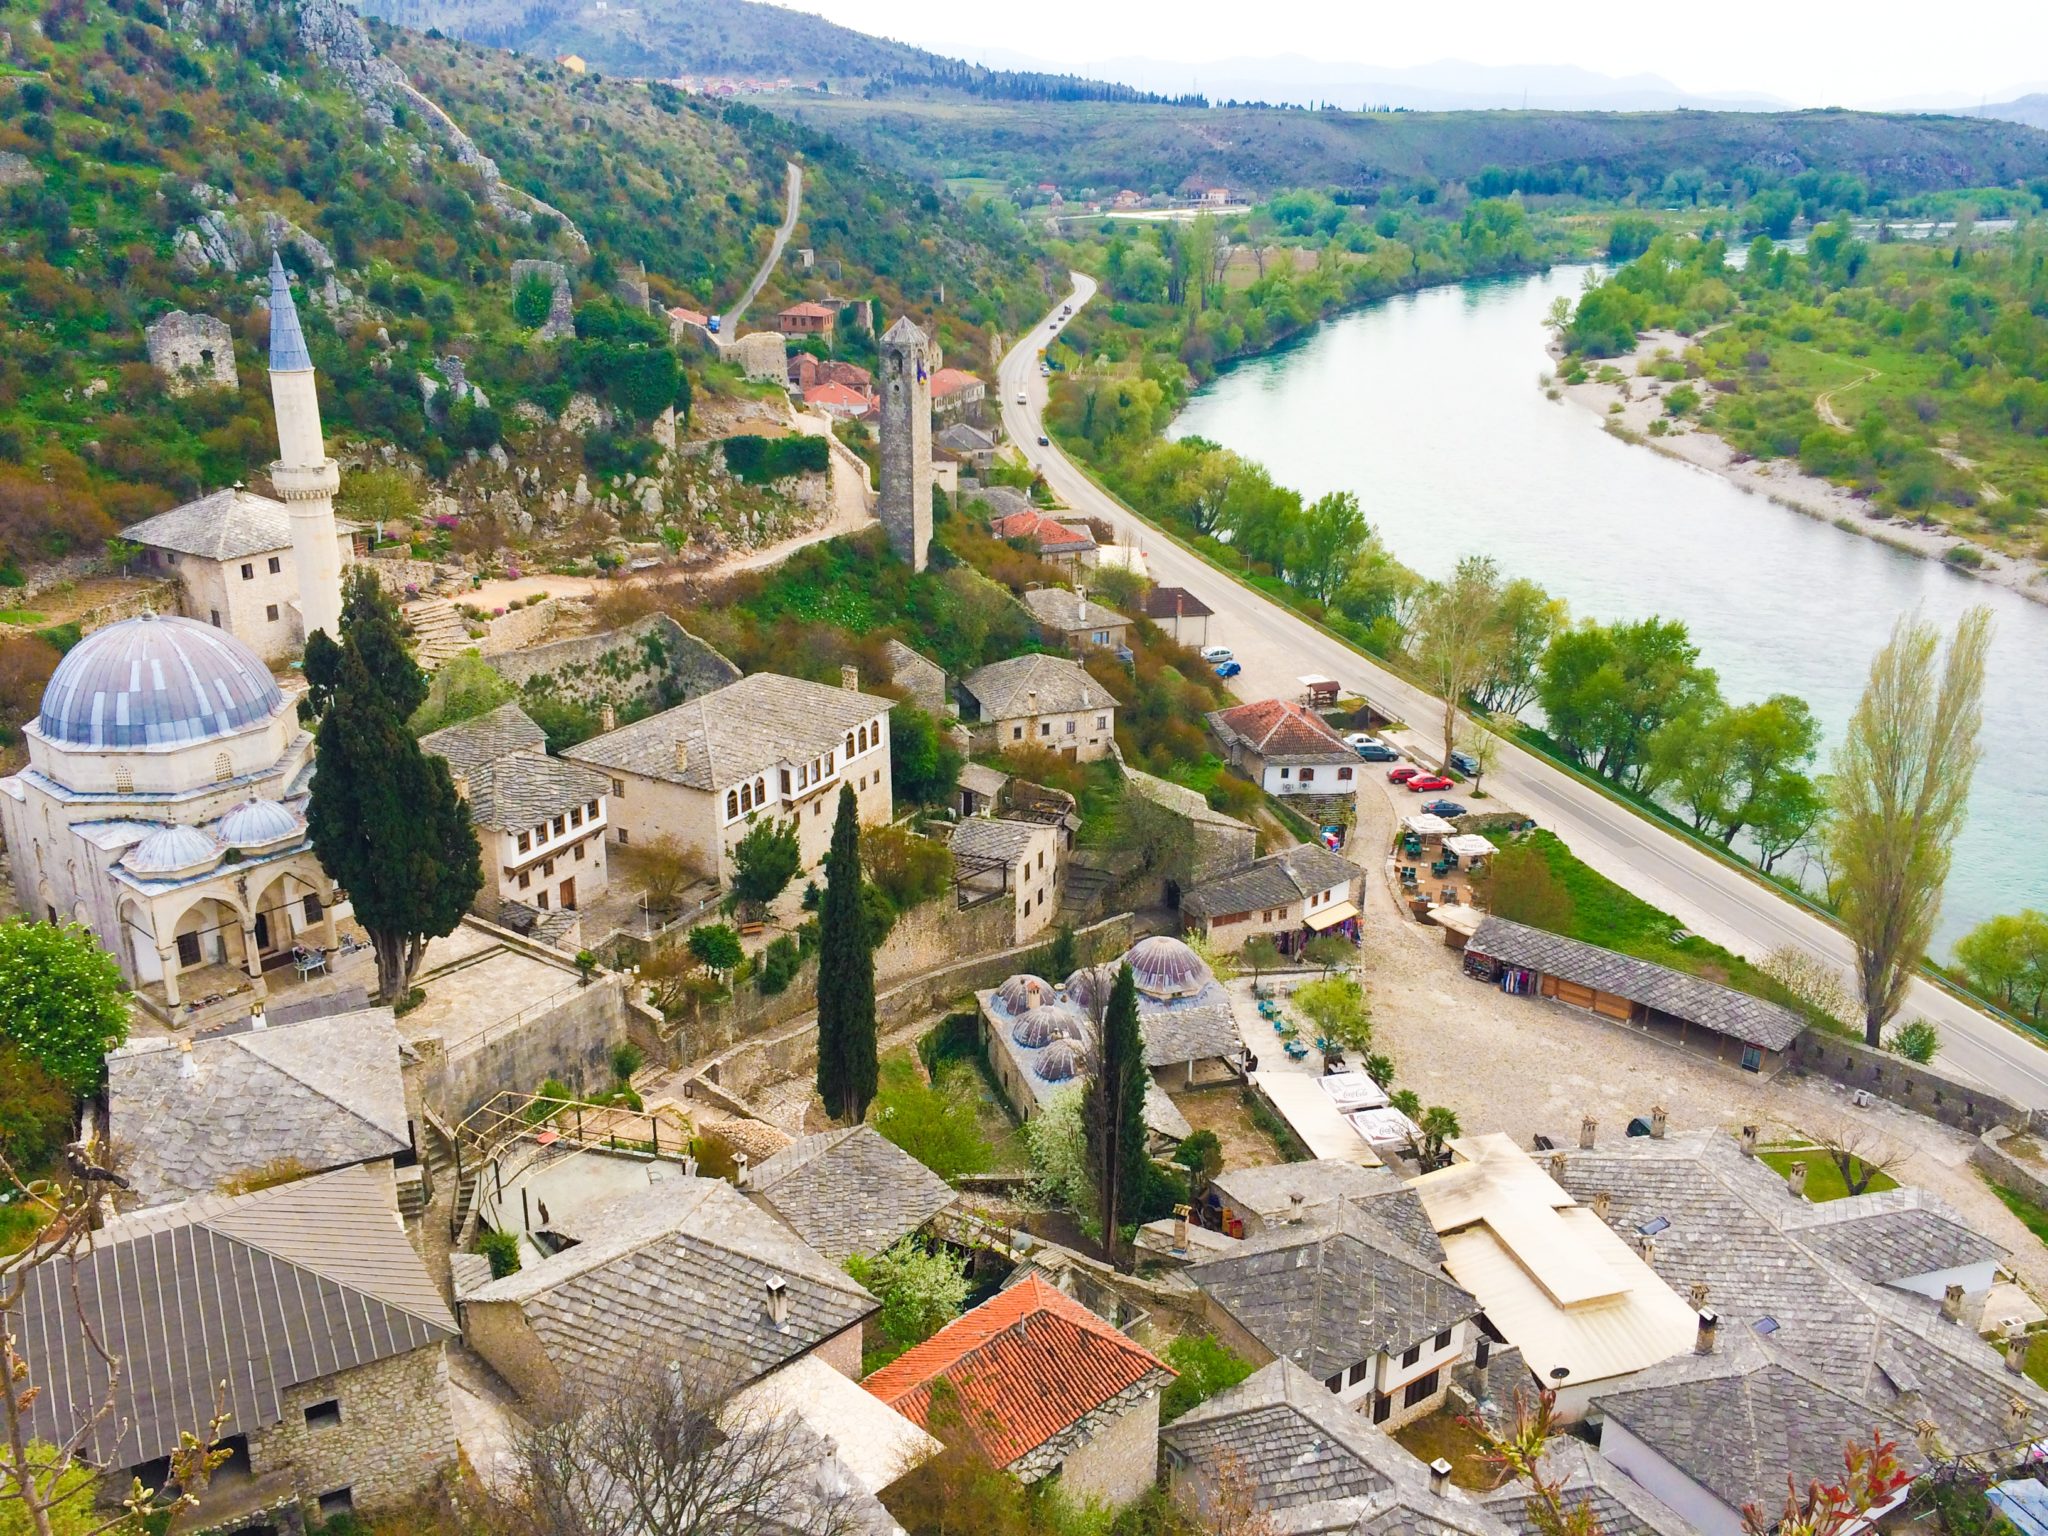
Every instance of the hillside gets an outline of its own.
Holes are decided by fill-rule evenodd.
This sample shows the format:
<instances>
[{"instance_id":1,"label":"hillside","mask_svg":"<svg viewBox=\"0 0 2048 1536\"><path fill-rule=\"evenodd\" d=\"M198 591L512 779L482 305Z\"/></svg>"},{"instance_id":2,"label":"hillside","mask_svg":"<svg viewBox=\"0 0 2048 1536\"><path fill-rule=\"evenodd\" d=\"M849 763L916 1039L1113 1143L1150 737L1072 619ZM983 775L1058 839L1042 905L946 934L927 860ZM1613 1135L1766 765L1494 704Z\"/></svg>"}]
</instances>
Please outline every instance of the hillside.
<instances>
[{"instance_id":1,"label":"hillside","mask_svg":"<svg viewBox=\"0 0 2048 1536\"><path fill-rule=\"evenodd\" d=\"M702 523L739 513L703 486L684 487L651 435L666 407L734 387L732 371L672 348L666 322L615 296L644 261L648 296L715 307L736 295L768 246L787 157L807 161L806 222L796 237L832 266L834 291L917 313L965 355L1039 305L1044 284L1014 226L865 165L812 129L629 82L592 82L456 43L388 35L390 55L334 0L187 1L171 19L149 0L8 0L0 15L0 389L0 570L96 549L117 528L215 486L260 479L275 448L263 370L263 266L274 243L295 273L335 456L390 472L345 477L344 497L382 488L357 514L386 518L433 508L440 538L525 542L582 522L580 554L622 534L695 543ZM191 387L150 365L144 329L174 310L220 319L238 376L231 387ZM548 305L513 281L518 260L560 262L575 297L577 334L545 341L535 332ZM651 526L641 514L667 494L676 526ZM783 272L759 302L784 302L799 280Z\"/></svg>"},{"instance_id":2,"label":"hillside","mask_svg":"<svg viewBox=\"0 0 2048 1536\"><path fill-rule=\"evenodd\" d=\"M810 91L886 95L903 91L1008 100L1168 101L1133 88L1056 72L992 70L834 24L817 15L751 0L647 0L634 6L613 6L602 0L538 5L529 0L360 0L360 11L418 31L432 30L478 43L552 59L574 54L600 73L709 82L780 82Z\"/></svg>"},{"instance_id":3,"label":"hillside","mask_svg":"<svg viewBox=\"0 0 2048 1536\"><path fill-rule=\"evenodd\" d=\"M790 98L775 105L914 175L1158 191L1215 183L1257 191L1310 186L1367 191L1414 178L1462 182L1489 167L1525 169L1572 190L1605 196L1658 187L1671 172L1702 172L1706 180L1764 185L1809 169L1857 174L1874 186L1908 193L1960 186L2004 185L2048 175L2048 133L1996 120L1824 111L1773 113L1610 113L1588 112L1359 113L1070 104L1038 109L1000 104Z\"/></svg>"}]
</instances>

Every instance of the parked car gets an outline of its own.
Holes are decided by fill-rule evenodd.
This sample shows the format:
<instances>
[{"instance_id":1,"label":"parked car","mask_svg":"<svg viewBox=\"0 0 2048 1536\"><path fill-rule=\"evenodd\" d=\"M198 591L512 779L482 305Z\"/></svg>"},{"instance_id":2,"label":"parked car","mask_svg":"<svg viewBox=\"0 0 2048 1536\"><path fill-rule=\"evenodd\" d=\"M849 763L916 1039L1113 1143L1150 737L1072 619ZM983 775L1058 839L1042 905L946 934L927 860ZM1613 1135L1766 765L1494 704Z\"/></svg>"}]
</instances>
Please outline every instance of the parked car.
<instances>
[{"instance_id":1,"label":"parked car","mask_svg":"<svg viewBox=\"0 0 2048 1536\"><path fill-rule=\"evenodd\" d=\"M1200 654L1204 661L1213 664L1232 660L1234 655L1233 649L1226 646L1217 645L1203 647Z\"/></svg>"},{"instance_id":2,"label":"parked car","mask_svg":"<svg viewBox=\"0 0 2048 1536\"><path fill-rule=\"evenodd\" d=\"M1468 814L1468 808L1460 803L1448 800L1438 800L1423 804L1423 812L1436 815L1448 820L1457 818Z\"/></svg>"},{"instance_id":3,"label":"parked car","mask_svg":"<svg viewBox=\"0 0 2048 1536\"><path fill-rule=\"evenodd\" d=\"M1215 665L1213 669L1219 679L1228 679L1236 677L1242 673L1242 665L1234 660L1226 660Z\"/></svg>"},{"instance_id":4,"label":"parked car","mask_svg":"<svg viewBox=\"0 0 2048 1536\"><path fill-rule=\"evenodd\" d=\"M1389 770L1387 777L1390 783L1404 783L1416 777L1422 770L1412 765L1405 765Z\"/></svg>"},{"instance_id":5,"label":"parked car","mask_svg":"<svg viewBox=\"0 0 2048 1536\"><path fill-rule=\"evenodd\" d=\"M1398 751L1382 742L1373 742L1355 749L1362 760L1370 762L1397 762L1401 759Z\"/></svg>"},{"instance_id":6,"label":"parked car","mask_svg":"<svg viewBox=\"0 0 2048 1536\"><path fill-rule=\"evenodd\" d=\"M1430 774L1411 777L1405 781L1410 792L1423 792L1444 790L1452 787L1452 781L1440 775Z\"/></svg>"},{"instance_id":7,"label":"parked car","mask_svg":"<svg viewBox=\"0 0 2048 1536\"><path fill-rule=\"evenodd\" d=\"M1455 751L1448 756L1451 766L1457 771L1468 776L1478 776L1480 769L1477 760L1467 753Z\"/></svg>"}]
</instances>

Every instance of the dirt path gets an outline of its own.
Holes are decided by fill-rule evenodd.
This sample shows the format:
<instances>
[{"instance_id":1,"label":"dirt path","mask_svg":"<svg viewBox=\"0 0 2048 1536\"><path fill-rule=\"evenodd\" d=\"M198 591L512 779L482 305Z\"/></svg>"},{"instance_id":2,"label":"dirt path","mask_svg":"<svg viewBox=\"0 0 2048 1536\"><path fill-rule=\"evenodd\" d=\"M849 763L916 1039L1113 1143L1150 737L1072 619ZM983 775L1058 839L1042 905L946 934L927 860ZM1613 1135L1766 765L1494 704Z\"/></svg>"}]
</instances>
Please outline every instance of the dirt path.
<instances>
[{"instance_id":1,"label":"dirt path","mask_svg":"<svg viewBox=\"0 0 2048 1536\"><path fill-rule=\"evenodd\" d=\"M1834 399L1839 394L1858 387L1881 376L1879 371L1871 367L1858 379L1821 392L1815 396L1814 409L1817 416L1825 424L1839 431L1846 432L1852 430L1834 409Z\"/></svg>"}]
</instances>

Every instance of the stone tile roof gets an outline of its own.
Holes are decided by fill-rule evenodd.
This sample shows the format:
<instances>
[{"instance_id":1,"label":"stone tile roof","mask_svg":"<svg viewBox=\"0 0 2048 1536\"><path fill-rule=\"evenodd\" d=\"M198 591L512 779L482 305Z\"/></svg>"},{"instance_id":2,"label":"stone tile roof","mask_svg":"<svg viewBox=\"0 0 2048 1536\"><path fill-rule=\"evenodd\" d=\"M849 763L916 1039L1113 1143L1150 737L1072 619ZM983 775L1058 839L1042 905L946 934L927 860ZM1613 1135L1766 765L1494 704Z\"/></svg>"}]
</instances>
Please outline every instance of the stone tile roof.
<instances>
[{"instance_id":1,"label":"stone tile roof","mask_svg":"<svg viewBox=\"0 0 2048 1536\"><path fill-rule=\"evenodd\" d=\"M876 1309L875 1300L840 1269L722 1180L671 1178L557 1218L551 1229L573 1245L474 1292L465 1305L516 1305L562 1377L589 1391L614 1390L632 1380L655 1350L734 1386L752 1380L857 1324ZM783 1281L788 1315L779 1328L769 1314L767 1282Z\"/></svg>"},{"instance_id":2,"label":"stone tile roof","mask_svg":"<svg viewBox=\"0 0 2048 1536\"><path fill-rule=\"evenodd\" d=\"M1467 949L1512 966L1523 967L1645 1005L1689 1023L1770 1050L1785 1050L1806 1030L1804 1018L1786 1007L1670 968L1490 915L1480 924Z\"/></svg>"},{"instance_id":3,"label":"stone tile roof","mask_svg":"<svg viewBox=\"0 0 2048 1536\"><path fill-rule=\"evenodd\" d=\"M1543 1474L1566 1492L1569 1504L1590 1506L1600 1536L1699 1536L1695 1527L1579 1439L1559 1435L1550 1441L1542 1457ZM1546 1536L1536 1516L1532 1492L1526 1482L1511 1482L1480 1497L1486 1509L1518 1536Z\"/></svg>"},{"instance_id":4,"label":"stone tile roof","mask_svg":"<svg viewBox=\"0 0 2048 1536\"><path fill-rule=\"evenodd\" d=\"M1123 778L1130 789L1193 823L1250 833L1254 830L1246 823L1210 807L1205 796L1195 790L1126 766Z\"/></svg>"},{"instance_id":5,"label":"stone tile roof","mask_svg":"<svg viewBox=\"0 0 2048 1536\"><path fill-rule=\"evenodd\" d=\"M1026 857L1048 829L1043 823L1018 822L990 816L972 816L964 819L954 827L949 840L953 853L976 859L998 860L1012 867Z\"/></svg>"},{"instance_id":6,"label":"stone tile roof","mask_svg":"<svg viewBox=\"0 0 2048 1536\"><path fill-rule=\"evenodd\" d=\"M1355 765L1359 760L1355 751L1313 711L1297 701L1270 699L1210 712L1205 716L1215 733L1227 744L1235 742L1270 764L1316 764L1335 762Z\"/></svg>"},{"instance_id":7,"label":"stone tile roof","mask_svg":"<svg viewBox=\"0 0 2048 1536\"><path fill-rule=\"evenodd\" d=\"M803 1136L753 1168L747 1180L747 1193L787 1224L806 1243L837 1264L856 1253L877 1253L920 1228L953 1203L954 1190L935 1174L872 1127L866 1125Z\"/></svg>"},{"instance_id":8,"label":"stone tile roof","mask_svg":"<svg viewBox=\"0 0 2048 1536\"><path fill-rule=\"evenodd\" d=\"M163 1037L140 1038L107 1055L108 1116L111 1133L122 1150L121 1166L142 1203L153 1204L220 1191L229 1181L294 1165L307 1174L397 1155L411 1146L400 1065L401 1037L388 1008L376 1008L240 1033L182 1041Z\"/></svg>"},{"instance_id":9,"label":"stone tile roof","mask_svg":"<svg viewBox=\"0 0 2048 1536\"><path fill-rule=\"evenodd\" d=\"M962 679L960 687L980 706L980 718L986 721L1014 719L1033 714L1058 714L1114 709L1117 701L1081 665L1065 657L1029 654L982 666Z\"/></svg>"},{"instance_id":10,"label":"stone tile roof","mask_svg":"<svg viewBox=\"0 0 2048 1536\"><path fill-rule=\"evenodd\" d=\"M1627 1240L1653 1225L1651 1267L1683 1298L1702 1285L1725 1340L1761 1339L1832 1389L1857 1398L1868 1410L1936 1423L1950 1448L1965 1453L2012 1442L2007 1408L2015 1397L2027 1403L2035 1433L2048 1424L2048 1393L2004 1369L2000 1355L1966 1326L1943 1319L1935 1300L1872 1282L1822 1244L1860 1248L1842 1228L1896 1214L1893 1202L1874 1203L1835 1221L1800 1198L1765 1164L1742 1155L1732 1138L1718 1132L1663 1139L1642 1138L1567 1153L1562 1186L1583 1203L1602 1191L1610 1197L1608 1224Z\"/></svg>"},{"instance_id":11,"label":"stone tile roof","mask_svg":"<svg viewBox=\"0 0 2048 1536\"><path fill-rule=\"evenodd\" d=\"M220 562L288 550L291 542L288 508L282 503L236 487L214 492L130 526L122 536L143 545Z\"/></svg>"},{"instance_id":12,"label":"stone tile roof","mask_svg":"<svg viewBox=\"0 0 2048 1536\"><path fill-rule=\"evenodd\" d=\"M437 730L419 738L421 751L446 759L453 774L461 777L513 754L544 755L546 750L545 735L516 702L507 702L478 717Z\"/></svg>"},{"instance_id":13,"label":"stone tile roof","mask_svg":"<svg viewBox=\"0 0 2048 1536\"><path fill-rule=\"evenodd\" d=\"M1028 589L1021 595L1021 600L1039 624L1047 628L1072 633L1127 626L1130 622L1129 618L1076 592L1064 588L1040 587Z\"/></svg>"},{"instance_id":14,"label":"stone tile roof","mask_svg":"<svg viewBox=\"0 0 2048 1536\"><path fill-rule=\"evenodd\" d=\"M1254 861L1241 869L1192 887L1182 894L1183 913L1201 918L1290 905L1362 878L1364 870L1317 843L1298 844Z\"/></svg>"},{"instance_id":15,"label":"stone tile roof","mask_svg":"<svg viewBox=\"0 0 2048 1536\"><path fill-rule=\"evenodd\" d=\"M206 1197L116 1220L99 1233L76 1267L56 1263L31 1270L15 1325L39 1392L29 1414L29 1433L46 1441L61 1441L105 1402L109 1371L85 1333L110 1343L121 1359L113 1412L98 1422L84 1450L87 1460L120 1468L162 1456L213 1417L217 1385L225 1381L232 1432L250 1433L281 1422L283 1393L292 1386L455 1338L456 1326L391 1209L388 1193L366 1170L350 1167L238 1198Z\"/></svg>"},{"instance_id":16,"label":"stone tile roof","mask_svg":"<svg viewBox=\"0 0 2048 1536\"><path fill-rule=\"evenodd\" d=\"M1177 1000L1171 1003L1149 1002L1140 994L1140 1019L1146 1067L1152 1068L1236 1055L1242 1045L1229 1003L1220 997Z\"/></svg>"},{"instance_id":17,"label":"stone tile roof","mask_svg":"<svg viewBox=\"0 0 2048 1536\"><path fill-rule=\"evenodd\" d=\"M891 699L772 673L755 673L699 698L583 742L562 754L569 760L705 790L719 789L787 761L805 761L842 744L845 733L894 707ZM677 744L683 747L684 765L678 767Z\"/></svg>"},{"instance_id":18,"label":"stone tile roof","mask_svg":"<svg viewBox=\"0 0 2048 1536\"><path fill-rule=\"evenodd\" d=\"M972 453L991 452L997 447L993 437L968 423L954 422L933 435L934 445L945 450L958 453Z\"/></svg>"},{"instance_id":19,"label":"stone tile roof","mask_svg":"<svg viewBox=\"0 0 2048 1536\"><path fill-rule=\"evenodd\" d=\"M1443 1247L1417 1192L1385 1167L1369 1168L1336 1158L1226 1170L1213 1180L1213 1186L1228 1205L1253 1212L1267 1222L1288 1218L1294 1210L1293 1195L1302 1195L1302 1212L1312 1220L1321 1209L1338 1204L1348 1205L1424 1259L1441 1263Z\"/></svg>"},{"instance_id":20,"label":"stone tile roof","mask_svg":"<svg viewBox=\"0 0 2048 1536\"><path fill-rule=\"evenodd\" d=\"M1276 1356L1290 1360L1321 1380L1382 1353L1398 1354L1477 1314L1477 1300L1442 1276L1437 1266L1347 1205L1327 1206L1306 1222L1273 1227L1246 1239L1236 1253L1192 1266L1188 1277Z\"/></svg>"},{"instance_id":21,"label":"stone tile roof","mask_svg":"<svg viewBox=\"0 0 2048 1536\"><path fill-rule=\"evenodd\" d=\"M924 1428L931 1428L933 1383L944 1378L959 1402L966 1430L995 1465L1007 1468L1082 1424L1092 1414L1131 1393L1163 1387L1174 1375L1162 1362L1073 1299L1034 1275L999 1293L865 1379L866 1389Z\"/></svg>"},{"instance_id":22,"label":"stone tile roof","mask_svg":"<svg viewBox=\"0 0 2048 1536\"><path fill-rule=\"evenodd\" d=\"M1157 586L1149 590L1144 599L1141 610L1145 616L1157 620L1179 618L1204 618L1212 615L1214 610L1195 594L1187 589L1177 587Z\"/></svg>"},{"instance_id":23,"label":"stone tile roof","mask_svg":"<svg viewBox=\"0 0 2048 1536\"><path fill-rule=\"evenodd\" d=\"M1960 1215L1922 1190L1904 1187L1813 1206L1810 1221L1787 1224L1803 1242L1870 1282L1887 1284L1944 1270L2002 1261L2010 1256L2008 1250L1967 1225Z\"/></svg>"},{"instance_id":24,"label":"stone tile roof","mask_svg":"<svg viewBox=\"0 0 2048 1536\"><path fill-rule=\"evenodd\" d=\"M517 754L478 768L467 776L467 798L475 825L501 831L521 831L603 797L611 790L608 776L571 762L542 755Z\"/></svg>"}]
</instances>

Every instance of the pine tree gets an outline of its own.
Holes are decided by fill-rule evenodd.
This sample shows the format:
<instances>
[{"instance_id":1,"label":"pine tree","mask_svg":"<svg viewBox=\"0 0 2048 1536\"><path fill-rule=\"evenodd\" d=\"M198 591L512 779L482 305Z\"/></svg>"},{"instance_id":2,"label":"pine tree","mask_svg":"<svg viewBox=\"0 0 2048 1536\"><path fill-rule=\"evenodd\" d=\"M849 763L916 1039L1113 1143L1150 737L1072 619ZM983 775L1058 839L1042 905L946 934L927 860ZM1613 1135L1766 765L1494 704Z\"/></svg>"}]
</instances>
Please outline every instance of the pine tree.
<instances>
[{"instance_id":1,"label":"pine tree","mask_svg":"<svg viewBox=\"0 0 2048 1536\"><path fill-rule=\"evenodd\" d=\"M828 1114L838 1120L859 1123L877 1090L878 1073L873 955L862 904L857 807L851 786L842 786L831 845L825 862L826 884L820 906L818 994L818 1088Z\"/></svg>"},{"instance_id":2,"label":"pine tree","mask_svg":"<svg viewBox=\"0 0 2048 1536\"><path fill-rule=\"evenodd\" d=\"M1099 1200L1099 1214L1105 1247L1114 1263L1120 1260L1122 1224L1136 1215L1150 1175L1144 1109L1147 1080L1133 969L1127 962L1121 966L1096 1033L1096 1062L1086 1085L1084 1106L1091 1167Z\"/></svg>"},{"instance_id":3,"label":"pine tree","mask_svg":"<svg viewBox=\"0 0 2048 1536\"><path fill-rule=\"evenodd\" d=\"M396 1003L405 996L429 939L452 932L482 884L480 850L469 816L444 759L424 755L405 723L424 697L425 684L404 650L403 633L395 606L370 573L359 568L347 582L340 642L308 647L309 698L319 707L314 780L307 815L313 846L325 870L343 887L377 954L379 998Z\"/></svg>"}]
</instances>

